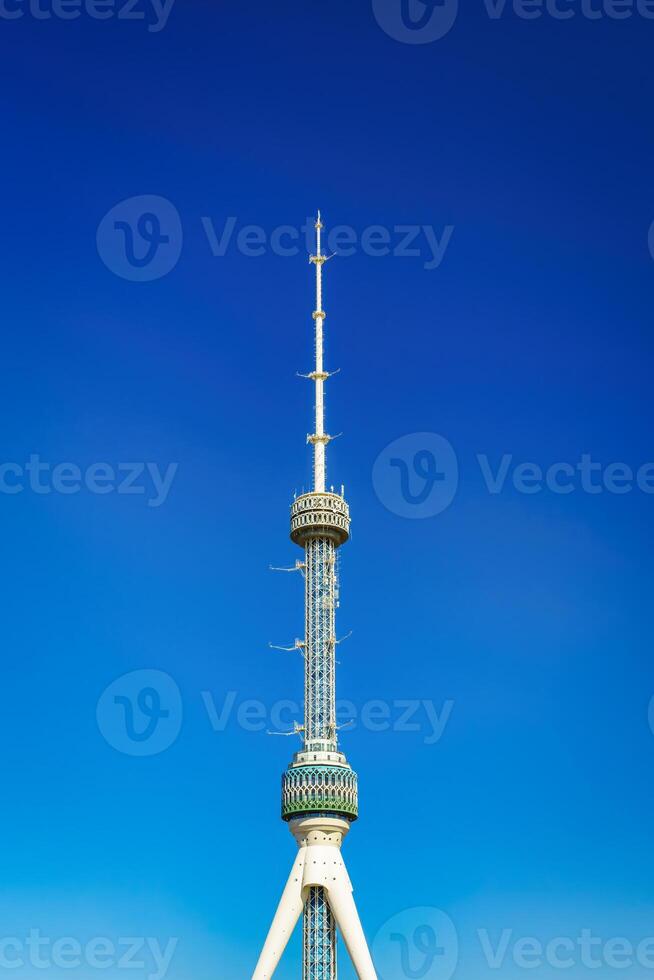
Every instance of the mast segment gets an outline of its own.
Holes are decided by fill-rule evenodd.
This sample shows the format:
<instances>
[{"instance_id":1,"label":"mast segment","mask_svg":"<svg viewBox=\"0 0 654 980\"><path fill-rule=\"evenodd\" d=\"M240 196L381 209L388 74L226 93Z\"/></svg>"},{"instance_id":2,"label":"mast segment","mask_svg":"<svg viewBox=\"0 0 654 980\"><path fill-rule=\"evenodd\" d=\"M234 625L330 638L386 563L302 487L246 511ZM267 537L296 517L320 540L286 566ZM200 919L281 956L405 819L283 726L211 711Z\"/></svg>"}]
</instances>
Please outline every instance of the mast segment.
<instances>
[{"instance_id":1,"label":"mast segment","mask_svg":"<svg viewBox=\"0 0 654 980\"><path fill-rule=\"evenodd\" d=\"M324 432L324 383L329 377L329 373L325 372L323 362L324 340L324 322L326 314L322 307L322 268L328 258L321 253L321 232L323 228L319 211L316 222L316 254L310 257L310 262L315 265L316 277L316 305L313 315L315 326L315 369L309 377L315 382L315 432L308 436L308 441L314 445L314 492L324 492L326 484L326 446L332 438Z\"/></svg>"}]
</instances>

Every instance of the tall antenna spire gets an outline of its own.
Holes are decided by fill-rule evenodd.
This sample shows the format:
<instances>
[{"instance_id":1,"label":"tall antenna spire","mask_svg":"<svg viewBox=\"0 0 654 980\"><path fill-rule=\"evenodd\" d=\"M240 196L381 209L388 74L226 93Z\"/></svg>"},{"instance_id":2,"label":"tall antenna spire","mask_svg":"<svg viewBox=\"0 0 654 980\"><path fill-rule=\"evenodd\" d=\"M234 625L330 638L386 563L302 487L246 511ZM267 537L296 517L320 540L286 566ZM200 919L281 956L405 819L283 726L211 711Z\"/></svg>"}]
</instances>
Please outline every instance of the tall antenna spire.
<instances>
[{"instance_id":1,"label":"tall antenna spire","mask_svg":"<svg viewBox=\"0 0 654 980\"><path fill-rule=\"evenodd\" d=\"M329 378L329 373L325 372L323 363L324 321L326 314L322 308L322 266L328 258L321 253L321 238L322 224L319 210L316 221L316 254L310 257L310 262L314 263L316 271L316 307L313 313L315 324L315 369L309 377L315 382L315 432L308 436L308 441L314 445L314 492L324 492L326 485L326 445L332 439L324 431L324 382Z\"/></svg>"}]
</instances>

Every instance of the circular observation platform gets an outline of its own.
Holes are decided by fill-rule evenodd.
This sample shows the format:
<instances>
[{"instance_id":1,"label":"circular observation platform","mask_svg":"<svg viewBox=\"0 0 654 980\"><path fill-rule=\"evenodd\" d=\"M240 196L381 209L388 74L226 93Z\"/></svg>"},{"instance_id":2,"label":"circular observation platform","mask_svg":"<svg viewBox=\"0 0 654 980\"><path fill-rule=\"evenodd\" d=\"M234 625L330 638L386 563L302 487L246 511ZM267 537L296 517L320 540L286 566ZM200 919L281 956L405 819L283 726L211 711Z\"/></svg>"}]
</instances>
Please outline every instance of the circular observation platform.
<instances>
[{"instance_id":1,"label":"circular observation platform","mask_svg":"<svg viewBox=\"0 0 654 980\"><path fill-rule=\"evenodd\" d=\"M324 492L312 492L298 497L291 506L291 539L302 548L311 538L329 538L338 547L347 541L349 537L350 521L349 508L344 498L334 493Z\"/></svg>"},{"instance_id":2,"label":"circular observation platform","mask_svg":"<svg viewBox=\"0 0 654 980\"><path fill-rule=\"evenodd\" d=\"M348 766L330 765L303 765L289 768L284 774L282 780L282 819L288 821L304 815L317 814L326 814L342 816L352 823L358 816L358 782L356 773Z\"/></svg>"}]
</instances>

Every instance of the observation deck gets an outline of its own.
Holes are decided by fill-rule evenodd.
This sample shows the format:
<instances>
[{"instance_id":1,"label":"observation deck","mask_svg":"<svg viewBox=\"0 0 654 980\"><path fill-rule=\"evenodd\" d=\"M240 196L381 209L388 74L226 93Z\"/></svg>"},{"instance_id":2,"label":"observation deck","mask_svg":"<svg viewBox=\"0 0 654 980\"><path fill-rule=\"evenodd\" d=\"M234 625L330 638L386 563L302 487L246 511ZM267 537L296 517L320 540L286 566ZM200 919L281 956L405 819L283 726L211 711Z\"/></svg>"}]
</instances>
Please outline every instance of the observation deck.
<instances>
[{"instance_id":1,"label":"observation deck","mask_svg":"<svg viewBox=\"0 0 654 980\"><path fill-rule=\"evenodd\" d=\"M347 763L341 753L329 753L330 762L322 761L328 753L319 753L317 757L312 753L299 753L296 760L284 774L282 780L282 820L289 821L301 816L321 813L341 816L352 822L358 818L358 779L356 774ZM312 757L319 760L315 762L311 761Z\"/></svg>"},{"instance_id":2,"label":"observation deck","mask_svg":"<svg viewBox=\"0 0 654 980\"><path fill-rule=\"evenodd\" d=\"M291 506L291 539L302 548L311 538L328 538L338 547L347 541L349 537L350 521L349 508L344 498L336 493L326 492L311 492L298 497Z\"/></svg>"}]
</instances>

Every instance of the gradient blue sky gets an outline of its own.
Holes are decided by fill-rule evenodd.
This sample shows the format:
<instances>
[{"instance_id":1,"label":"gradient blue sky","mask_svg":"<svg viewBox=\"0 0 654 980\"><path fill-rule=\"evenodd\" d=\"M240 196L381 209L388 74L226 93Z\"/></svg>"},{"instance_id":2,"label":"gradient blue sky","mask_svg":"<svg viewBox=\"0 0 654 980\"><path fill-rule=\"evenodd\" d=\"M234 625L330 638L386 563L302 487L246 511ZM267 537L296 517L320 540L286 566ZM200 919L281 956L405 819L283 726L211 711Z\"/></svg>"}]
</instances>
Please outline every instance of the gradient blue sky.
<instances>
[{"instance_id":1,"label":"gradient blue sky","mask_svg":"<svg viewBox=\"0 0 654 980\"><path fill-rule=\"evenodd\" d=\"M249 976L295 849L279 818L279 778L294 746L230 721L213 732L201 694L274 703L301 695L301 661L267 649L268 640L291 641L302 629L301 582L266 570L299 556L287 539L289 501L309 480L310 390L293 372L310 369L312 282L305 256L211 254L202 222L297 226L318 206L329 225L455 227L442 264L426 271L423 257L352 255L327 266L328 359L343 372L329 384L329 427L345 434L330 450L330 472L351 501L354 535L342 555L341 629L354 635L340 650L339 694L354 701L413 699L455 704L440 742L426 745L430 729L376 733L358 724L342 741L361 778L361 815L345 851L370 939L403 909L431 905L449 914L459 934L461 980L525 975L511 964L492 972L481 960L477 929L549 938L591 929L604 938L654 936L652 819L654 748L647 707L654 690L651 611L653 495L554 493L487 492L476 456L535 463L624 462L635 468L651 461L654 265L647 240L654 213L652 124L654 20L488 16L482 3L465 3L450 34L430 45L401 44L379 28L369 3L214 3L178 0L163 31L149 32L144 21L0 19L3 120L2 293L2 461L23 464L32 453L49 463L178 463L171 494L158 509L138 495L2 493L4 544L0 901L3 936L148 936L180 939L168 980L240 980ZM453 445L460 468L459 491L447 511L429 520L405 520L383 505L372 484L372 463L392 440L421 431L440 433ZM133 758L108 745L96 723L96 704L108 684L141 668L169 673L180 689L184 716L175 743L156 756ZM179 262L167 277L134 283L112 273L97 254L96 231L103 216L121 200L159 194L178 209L185 237ZM14 977L100 976L101 971L26 968ZM279 972L280 980L299 977L297 942ZM384 980L403 980L393 965L381 965ZM634 966L621 975L644 978L653 971ZM566 973L577 980L590 972L578 964Z\"/></svg>"}]
</instances>

